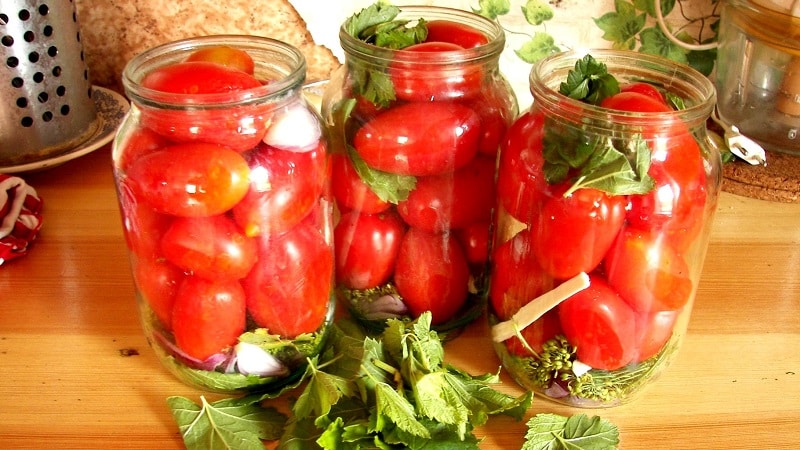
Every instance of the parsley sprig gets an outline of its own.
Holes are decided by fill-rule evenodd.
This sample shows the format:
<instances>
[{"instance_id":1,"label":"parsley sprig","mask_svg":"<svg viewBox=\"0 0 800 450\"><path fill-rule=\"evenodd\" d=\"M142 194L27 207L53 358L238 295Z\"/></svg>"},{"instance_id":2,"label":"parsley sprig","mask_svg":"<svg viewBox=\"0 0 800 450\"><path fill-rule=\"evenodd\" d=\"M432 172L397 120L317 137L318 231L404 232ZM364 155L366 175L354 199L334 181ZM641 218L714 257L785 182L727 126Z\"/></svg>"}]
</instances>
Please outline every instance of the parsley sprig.
<instances>
[{"instance_id":1,"label":"parsley sprig","mask_svg":"<svg viewBox=\"0 0 800 450\"><path fill-rule=\"evenodd\" d=\"M543 154L545 161L544 169L546 181L551 184L557 184L569 179L571 183L570 188L564 193L565 197L580 188L594 188L612 195L645 194L654 188L654 181L648 174L651 158L651 150L641 135L616 136L612 133L598 133L589 129L598 126L602 128L609 125L592 123L588 119L580 123L546 118ZM613 75L609 74L606 65L596 60L590 54L575 62L574 68L568 73L567 80L560 85L559 92L566 96L589 104L598 105L606 98L620 92L619 83Z\"/></svg>"}]
</instances>

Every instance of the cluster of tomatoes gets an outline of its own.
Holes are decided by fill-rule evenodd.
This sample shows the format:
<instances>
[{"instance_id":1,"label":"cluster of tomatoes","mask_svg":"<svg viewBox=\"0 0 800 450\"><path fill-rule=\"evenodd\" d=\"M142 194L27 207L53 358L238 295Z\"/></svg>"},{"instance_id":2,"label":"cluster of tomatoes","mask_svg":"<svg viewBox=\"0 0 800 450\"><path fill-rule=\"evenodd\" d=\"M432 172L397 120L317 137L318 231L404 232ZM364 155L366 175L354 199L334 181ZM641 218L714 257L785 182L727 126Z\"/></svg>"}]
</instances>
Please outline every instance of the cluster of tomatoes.
<instances>
[{"instance_id":1,"label":"cluster of tomatoes","mask_svg":"<svg viewBox=\"0 0 800 450\"><path fill-rule=\"evenodd\" d=\"M237 100L268 92L269 82L255 78L253 60L247 52L222 45L195 51L185 60L156 68L142 78L138 90L156 101L179 103L177 107L149 106L150 102L137 103L139 118L120 133L115 149L115 165L125 236L131 252L135 284L141 295L158 321L151 326L174 338L174 345L190 360L202 361L233 348L241 334L253 327L265 328L269 333L289 339L319 330L328 313L332 284L333 258L332 244L322 232L328 224L321 201L327 193L328 159L319 121L298 96L280 101L241 102ZM202 108L205 98L214 103L232 106Z\"/></svg>"},{"instance_id":2,"label":"cluster of tomatoes","mask_svg":"<svg viewBox=\"0 0 800 450\"><path fill-rule=\"evenodd\" d=\"M351 88L347 95L356 102L343 133L352 152L344 151L332 154L332 191L341 214L334 231L337 284L347 290L364 291L392 283L413 318L431 310L433 324L441 324L452 319L468 300L470 282L484 273L487 261L489 230L495 197L494 184L496 154L502 137L516 112L516 104L494 68L478 64L449 65L447 55L484 45L489 41L486 35L470 26L445 20L427 21L427 40L396 52L385 73L391 81L395 96L387 105L377 105ZM369 172L378 172L390 179L401 178L415 180L410 193L397 201L381 197L357 170L357 164L364 164ZM350 71L357 73L359 62L355 61Z\"/></svg>"},{"instance_id":3,"label":"cluster of tomatoes","mask_svg":"<svg viewBox=\"0 0 800 450\"><path fill-rule=\"evenodd\" d=\"M641 138L646 141L651 153L651 162L648 172L656 186L645 194L615 195L589 187L569 191L571 180L553 184L546 182L542 151L547 119L535 106L531 111L523 114L510 129L503 144L499 163L497 232L492 257L493 268L490 285L490 303L495 316L506 321L525 304L562 282L583 272L590 275L590 287L570 297L521 332L530 348L540 353L544 342L562 334L577 350L578 360L596 369L614 370L647 359L660 352L672 335L676 320L694 291L690 265L696 265L692 248L703 226L707 201L706 174L701 150L686 125L674 123L659 131L659 139L645 131ZM635 83L603 101L601 107L622 111L645 112L668 112L672 110L658 90L644 83ZM515 337L505 342L510 354L530 358L530 351ZM571 127L580 130L582 124L577 120Z\"/></svg>"}]
</instances>

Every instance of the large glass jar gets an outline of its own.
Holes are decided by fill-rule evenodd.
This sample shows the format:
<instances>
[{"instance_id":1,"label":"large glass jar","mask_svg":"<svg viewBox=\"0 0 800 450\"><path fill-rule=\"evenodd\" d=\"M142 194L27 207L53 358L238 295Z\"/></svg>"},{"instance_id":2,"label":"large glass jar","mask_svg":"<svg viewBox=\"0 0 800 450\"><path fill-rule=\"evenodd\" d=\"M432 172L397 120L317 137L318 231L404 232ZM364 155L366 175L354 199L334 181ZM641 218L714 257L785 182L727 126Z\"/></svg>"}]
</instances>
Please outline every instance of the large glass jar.
<instances>
[{"instance_id":1,"label":"large glass jar","mask_svg":"<svg viewBox=\"0 0 800 450\"><path fill-rule=\"evenodd\" d=\"M719 97L718 108L720 117L724 122L737 127L740 132L753 139L769 150L800 155L800 13L795 6L794 11L786 1L782 8L778 2L759 0L729 0L722 3L719 25L716 85Z\"/></svg>"},{"instance_id":2,"label":"large glass jar","mask_svg":"<svg viewBox=\"0 0 800 450\"><path fill-rule=\"evenodd\" d=\"M347 58L326 91L321 108L332 132L332 191L339 211L335 232L337 295L367 329L380 330L386 318L415 318L425 311L431 311L434 328L448 337L484 312L489 231L494 195L495 162L500 140L518 112L516 97L497 66L504 43L504 33L497 23L470 12L438 7L402 7L395 20L408 21L407 27L424 28L422 42L398 49L381 47L353 36L351 22L345 22L340 29L340 42Z\"/></svg>"},{"instance_id":3,"label":"large glass jar","mask_svg":"<svg viewBox=\"0 0 800 450\"><path fill-rule=\"evenodd\" d=\"M623 93L595 105L561 95L562 83L568 88L580 85L567 76L586 55L565 52L543 59L532 68L530 82L534 103L510 128L499 156L497 208L493 242L489 299L493 341L504 366L520 385L562 403L583 407L606 407L626 402L663 371L674 356L684 334L699 281L720 184L720 156L707 137L705 125L716 100L712 82L691 68L665 59L634 52L593 49L591 56L619 81ZM602 76L582 67L594 82Z\"/></svg>"},{"instance_id":4,"label":"large glass jar","mask_svg":"<svg viewBox=\"0 0 800 450\"><path fill-rule=\"evenodd\" d=\"M132 104L113 145L114 174L144 332L164 366L184 382L210 391L228 392L272 389L302 375L307 357L319 354L334 311L332 229L332 202L329 197L327 141L319 114L307 103L301 93L306 67L302 53L285 43L264 38L240 36L211 36L174 42L148 50L128 62L122 78ZM251 62L236 69L224 67L242 59Z\"/></svg>"}]
</instances>

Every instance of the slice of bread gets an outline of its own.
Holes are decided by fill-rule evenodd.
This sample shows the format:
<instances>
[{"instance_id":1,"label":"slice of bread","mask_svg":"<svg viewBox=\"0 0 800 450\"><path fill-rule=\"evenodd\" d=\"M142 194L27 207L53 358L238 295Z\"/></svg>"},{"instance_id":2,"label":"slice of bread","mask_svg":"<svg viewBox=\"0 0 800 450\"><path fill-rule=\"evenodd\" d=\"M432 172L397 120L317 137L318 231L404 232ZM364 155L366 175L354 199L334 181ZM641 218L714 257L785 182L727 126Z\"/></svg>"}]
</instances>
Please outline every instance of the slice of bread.
<instances>
[{"instance_id":1,"label":"slice of bread","mask_svg":"<svg viewBox=\"0 0 800 450\"><path fill-rule=\"evenodd\" d=\"M89 68L92 83L122 92L121 75L126 63L136 55L152 47L175 40L198 36L224 34L238 34L264 36L283 41L296 47L303 53L307 61L307 82L327 79L340 64L330 49L316 44L308 30L305 22L288 0L199 0L177 1L147 0L76 0L76 6L86 61Z\"/></svg>"},{"instance_id":2,"label":"slice of bread","mask_svg":"<svg viewBox=\"0 0 800 450\"><path fill-rule=\"evenodd\" d=\"M723 164L723 176L722 189L727 192L748 197L777 202L794 203L800 203L800 156L794 156L787 154L767 151L767 166L753 165L740 161Z\"/></svg>"}]
</instances>

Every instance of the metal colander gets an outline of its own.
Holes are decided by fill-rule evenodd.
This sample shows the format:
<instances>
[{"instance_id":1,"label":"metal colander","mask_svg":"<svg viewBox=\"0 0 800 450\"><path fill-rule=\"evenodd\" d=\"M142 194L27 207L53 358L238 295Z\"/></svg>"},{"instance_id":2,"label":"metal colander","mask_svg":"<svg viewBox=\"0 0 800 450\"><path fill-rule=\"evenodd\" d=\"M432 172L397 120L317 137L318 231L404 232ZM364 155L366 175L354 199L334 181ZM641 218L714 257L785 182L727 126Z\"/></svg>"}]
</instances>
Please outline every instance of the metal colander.
<instances>
[{"instance_id":1,"label":"metal colander","mask_svg":"<svg viewBox=\"0 0 800 450\"><path fill-rule=\"evenodd\" d=\"M64 153L78 146L95 132L99 123L92 96L92 90L84 57L76 11L73 0L1 0L0 5L0 122L0 167L35 162Z\"/></svg>"}]
</instances>

